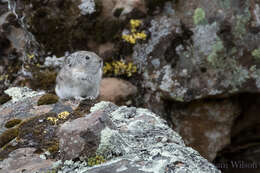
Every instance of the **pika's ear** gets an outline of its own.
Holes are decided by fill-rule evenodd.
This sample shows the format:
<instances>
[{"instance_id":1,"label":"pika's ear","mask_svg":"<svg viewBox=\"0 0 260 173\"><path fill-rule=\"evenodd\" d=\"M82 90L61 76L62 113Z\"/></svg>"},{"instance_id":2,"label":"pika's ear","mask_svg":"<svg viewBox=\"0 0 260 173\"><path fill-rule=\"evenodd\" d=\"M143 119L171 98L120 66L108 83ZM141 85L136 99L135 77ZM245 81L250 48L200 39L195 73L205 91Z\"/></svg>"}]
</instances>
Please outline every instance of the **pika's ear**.
<instances>
[{"instance_id":1,"label":"pika's ear","mask_svg":"<svg viewBox=\"0 0 260 173\"><path fill-rule=\"evenodd\" d=\"M70 68L72 66L72 62L70 58L68 57L70 56L66 56L64 62L64 64L69 66Z\"/></svg>"}]
</instances>

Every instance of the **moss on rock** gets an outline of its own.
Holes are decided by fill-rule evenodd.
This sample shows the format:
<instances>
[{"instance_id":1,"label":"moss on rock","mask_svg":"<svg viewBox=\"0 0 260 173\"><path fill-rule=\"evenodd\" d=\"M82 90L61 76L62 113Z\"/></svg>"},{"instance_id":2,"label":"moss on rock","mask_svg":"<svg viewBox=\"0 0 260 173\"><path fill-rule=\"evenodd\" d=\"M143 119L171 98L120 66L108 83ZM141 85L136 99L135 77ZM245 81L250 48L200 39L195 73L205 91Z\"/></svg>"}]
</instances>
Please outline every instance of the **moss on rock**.
<instances>
[{"instance_id":1,"label":"moss on rock","mask_svg":"<svg viewBox=\"0 0 260 173\"><path fill-rule=\"evenodd\" d=\"M10 128L12 129L7 129L2 135L1 133L0 140L0 148L1 148L7 144L11 141L18 136L18 129L16 128Z\"/></svg>"},{"instance_id":2,"label":"moss on rock","mask_svg":"<svg viewBox=\"0 0 260 173\"><path fill-rule=\"evenodd\" d=\"M14 127L22 122L22 120L20 119L12 119L8 121L5 125L6 128L10 128Z\"/></svg>"},{"instance_id":3,"label":"moss on rock","mask_svg":"<svg viewBox=\"0 0 260 173\"><path fill-rule=\"evenodd\" d=\"M30 80L31 88L34 90L42 89L43 90L49 90L53 89L55 84L56 80L57 73L54 71L47 70L41 71L39 71L39 69L35 67L36 68L31 69L31 70L33 74L33 79Z\"/></svg>"},{"instance_id":4,"label":"moss on rock","mask_svg":"<svg viewBox=\"0 0 260 173\"><path fill-rule=\"evenodd\" d=\"M47 94L44 95L40 97L37 103L38 106L41 105L53 104L57 102L58 102L59 99L56 95L47 93Z\"/></svg>"},{"instance_id":5,"label":"moss on rock","mask_svg":"<svg viewBox=\"0 0 260 173\"><path fill-rule=\"evenodd\" d=\"M8 95L4 93L0 95L0 105L1 105L5 103L10 100L11 100L11 97Z\"/></svg>"},{"instance_id":6,"label":"moss on rock","mask_svg":"<svg viewBox=\"0 0 260 173\"><path fill-rule=\"evenodd\" d=\"M56 154L58 152L59 148L59 142L55 142L55 141L51 144L53 145L51 145L46 149L52 154Z\"/></svg>"}]
</instances>

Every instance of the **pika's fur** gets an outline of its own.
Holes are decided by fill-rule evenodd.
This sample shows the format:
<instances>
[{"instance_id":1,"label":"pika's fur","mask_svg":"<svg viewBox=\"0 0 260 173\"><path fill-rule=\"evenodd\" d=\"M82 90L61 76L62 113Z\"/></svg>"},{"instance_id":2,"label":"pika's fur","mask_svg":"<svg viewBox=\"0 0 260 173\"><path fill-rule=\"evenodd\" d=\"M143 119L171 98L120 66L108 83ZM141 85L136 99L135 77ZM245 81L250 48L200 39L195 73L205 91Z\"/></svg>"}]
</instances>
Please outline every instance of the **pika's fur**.
<instances>
[{"instance_id":1,"label":"pika's fur","mask_svg":"<svg viewBox=\"0 0 260 173\"><path fill-rule=\"evenodd\" d=\"M66 57L62 68L59 72L57 76L56 81L55 91L58 97L62 99L68 99L73 98L82 100L83 99L92 99L96 98L99 94L100 82L101 82L102 74L103 61L99 56L92 52L86 51L78 51Z\"/></svg>"}]
</instances>

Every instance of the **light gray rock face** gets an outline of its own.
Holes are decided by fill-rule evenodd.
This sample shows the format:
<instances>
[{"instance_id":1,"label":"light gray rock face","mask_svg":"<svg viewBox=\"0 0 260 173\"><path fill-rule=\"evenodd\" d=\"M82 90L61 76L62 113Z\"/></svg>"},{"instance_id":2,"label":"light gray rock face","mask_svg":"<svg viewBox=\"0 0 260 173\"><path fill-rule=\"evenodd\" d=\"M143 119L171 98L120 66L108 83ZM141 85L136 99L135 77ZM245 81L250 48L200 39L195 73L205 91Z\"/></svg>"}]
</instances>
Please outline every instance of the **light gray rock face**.
<instances>
[{"instance_id":1,"label":"light gray rock face","mask_svg":"<svg viewBox=\"0 0 260 173\"><path fill-rule=\"evenodd\" d=\"M84 0L80 1L83 2L78 6L80 10L82 15L85 15L94 13L96 11L95 8L95 4L94 0Z\"/></svg>"},{"instance_id":2,"label":"light gray rock face","mask_svg":"<svg viewBox=\"0 0 260 173\"><path fill-rule=\"evenodd\" d=\"M96 151L96 155L103 155L108 160L106 163L92 167L84 167L80 164L87 164L85 163L73 162L69 165L64 165L60 171L64 173L70 172L93 173L103 172L112 173L119 172L130 173L173 173L177 172L194 173L221 173L214 166L205 159L200 156L198 152L186 146L180 136L166 125L166 122L150 111L146 109L123 106L119 107L109 102L101 102L92 107L91 110L92 114L86 115L91 117L91 115L101 111L107 115L108 115L115 128L107 126L101 130L97 130L97 133L100 133L99 145ZM72 131L76 130L76 126L68 126L76 123L75 121L81 121L77 119L67 123L66 126L71 127L66 129ZM70 146L68 145L68 151L70 150Z\"/></svg>"}]
</instances>

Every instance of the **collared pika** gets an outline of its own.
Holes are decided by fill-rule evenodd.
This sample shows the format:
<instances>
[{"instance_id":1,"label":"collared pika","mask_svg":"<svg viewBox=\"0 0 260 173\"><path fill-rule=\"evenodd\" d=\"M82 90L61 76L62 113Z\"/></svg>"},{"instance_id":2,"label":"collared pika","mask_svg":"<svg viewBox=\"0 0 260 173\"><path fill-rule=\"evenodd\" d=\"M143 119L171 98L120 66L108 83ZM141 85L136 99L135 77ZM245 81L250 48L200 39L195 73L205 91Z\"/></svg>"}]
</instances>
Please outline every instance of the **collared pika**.
<instances>
[{"instance_id":1,"label":"collared pika","mask_svg":"<svg viewBox=\"0 0 260 173\"><path fill-rule=\"evenodd\" d=\"M66 99L73 98L82 100L83 99L93 99L98 97L99 93L100 84L102 76L102 72L103 62L101 58L93 52L85 51L78 51L66 57L62 68L59 72L57 76L56 81L55 91L58 97L62 99Z\"/></svg>"}]
</instances>

